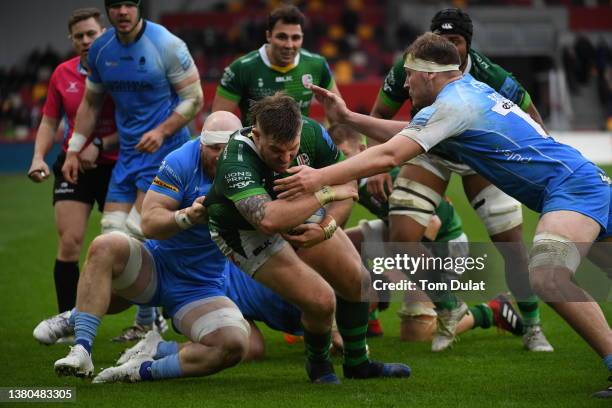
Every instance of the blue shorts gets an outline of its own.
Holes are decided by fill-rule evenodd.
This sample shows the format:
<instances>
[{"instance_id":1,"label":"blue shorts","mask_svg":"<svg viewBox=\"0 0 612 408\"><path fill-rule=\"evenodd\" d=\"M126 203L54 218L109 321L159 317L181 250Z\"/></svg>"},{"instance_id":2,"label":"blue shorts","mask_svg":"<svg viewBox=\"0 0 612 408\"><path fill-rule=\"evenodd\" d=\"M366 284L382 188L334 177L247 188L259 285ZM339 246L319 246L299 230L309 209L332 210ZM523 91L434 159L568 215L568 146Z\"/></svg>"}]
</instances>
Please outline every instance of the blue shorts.
<instances>
[{"instance_id":1,"label":"blue shorts","mask_svg":"<svg viewBox=\"0 0 612 408\"><path fill-rule=\"evenodd\" d=\"M144 192L148 190L156 174L163 159L171 152L190 139L188 137L176 136L166 140L162 146L155 152L151 154L139 152L135 150L131 151L120 151L119 157L113 170L106 198L106 202L128 203L134 203L136 199L137 190Z\"/></svg>"},{"instance_id":2,"label":"blue shorts","mask_svg":"<svg viewBox=\"0 0 612 408\"><path fill-rule=\"evenodd\" d=\"M150 245L146 242L145 246L149 253L151 254L155 264L155 269L157 280L157 285L154 293L150 300L144 305L149 306L161 306L172 317L184 306L190 303L206 298L218 296L226 296L225 291L225 275L227 271L229 263L225 263L225 268L216 274L203 275L194 270L194 277L190 279L184 269L178 270L176 259L163 256Z\"/></svg>"},{"instance_id":3,"label":"blue shorts","mask_svg":"<svg viewBox=\"0 0 612 408\"><path fill-rule=\"evenodd\" d=\"M569 177L562 182L562 184L555 188L546 196L541 213L564 210L578 212L594 220L600 224L601 228L601 232L597 239L599 240L612 235L612 207L611 203L612 193L612 187L609 182L609 178L604 171L600 169L592 163L587 163L579 168Z\"/></svg>"},{"instance_id":4,"label":"blue shorts","mask_svg":"<svg viewBox=\"0 0 612 408\"><path fill-rule=\"evenodd\" d=\"M264 323L272 329L295 335L303 335L303 330L301 322L301 311L295 306L286 301L270 289L261 284L236 267L235 265L230 263L229 271L226 276L226 294L238 307L247 320L259 321Z\"/></svg>"}]
</instances>

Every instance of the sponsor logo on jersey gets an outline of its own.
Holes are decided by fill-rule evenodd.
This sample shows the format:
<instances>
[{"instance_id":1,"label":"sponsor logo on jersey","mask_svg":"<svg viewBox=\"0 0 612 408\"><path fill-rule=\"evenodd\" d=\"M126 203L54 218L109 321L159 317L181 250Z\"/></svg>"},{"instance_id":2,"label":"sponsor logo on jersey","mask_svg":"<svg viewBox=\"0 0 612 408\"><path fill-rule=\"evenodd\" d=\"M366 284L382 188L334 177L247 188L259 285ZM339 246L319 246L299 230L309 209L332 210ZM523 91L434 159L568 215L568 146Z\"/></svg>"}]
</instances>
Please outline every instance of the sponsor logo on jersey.
<instances>
[{"instance_id":1,"label":"sponsor logo on jersey","mask_svg":"<svg viewBox=\"0 0 612 408\"><path fill-rule=\"evenodd\" d=\"M69 81L69 85L67 89L66 88L66 92L71 93L78 93L79 91L78 86L78 82Z\"/></svg>"},{"instance_id":2,"label":"sponsor logo on jersey","mask_svg":"<svg viewBox=\"0 0 612 408\"><path fill-rule=\"evenodd\" d=\"M146 58L143 56L141 56L139 60L139 66L137 70L139 72L145 72L147 71L146 66Z\"/></svg>"},{"instance_id":3,"label":"sponsor logo on jersey","mask_svg":"<svg viewBox=\"0 0 612 408\"><path fill-rule=\"evenodd\" d=\"M257 256L268 247L272 244L271 240L266 240L262 245L258 247L253 250L253 255L256 256Z\"/></svg>"},{"instance_id":4,"label":"sponsor logo on jersey","mask_svg":"<svg viewBox=\"0 0 612 408\"><path fill-rule=\"evenodd\" d=\"M608 175L603 173L599 173L599 175L603 183L605 183L609 185L612 185L612 180Z\"/></svg>"},{"instance_id":5,"label":"sponsor logo on jersey","mask_svg":"<svg viewBox=\"0 0 612 408\"><path fill-rule=\"evenodd\" d=\"M153 184L166 189L179 193L179 189L175 186L169 184L163 181L157 177L155 177L153 181Z\"/></svg>"},{"instance_id":6,"label":"sponsor logo on jersey","mask_svg":"<svg viewBox=\"0 0 612 408\"><path fill-rule=\"evenodd\" d=\"M520 163L528 163L530 162L532 158L530 157L525 157L519 153L511 151L512 150L506 149L500 149L498 146L495 151L505 156L507 161L512 161Z\"/></svg>"},{"instance_id":7,"label":"sponsor logo on jersey","mask_svg":"<svg viewBox=\"0 0 612 408\"><path fill-rule=\"evenodd\" d=\"M297 164L300 165L305 165L310 166L310 159L307 153L300 153L296 158Z\"/></svg>"},{"instance_id":8,"label":"sponsor logo on jersey","mask_svg":"<svg viewBox=\"0 0 612 408\"><path fill-rule=\"evenodd\" d=\"M120 80L118 81L110 81L104 83L105 88L110 92L132 92L149 91L154 89L153 85L145 81L132 81Z\"/></svg>"},{"instance_id":9,"label":"sponsor logo on jersey","mask_svg":"<svg viewBox=\"0 0 612 408\"><path fill-rule=\"evenodd\" d=\"M105 66L108 67L116 67L118 66L118 62L116 61L112 61L106 60L105 62Z\"/></svg>"},{"instance_id":10,"label":"sponsor logo on jersey","mask_svg":"<svg viewBox=\"0 0 612 408\"><path fill-rule=\"evenodd\" d=\"M289 82L293 80L292 76L290 75L286 75L288 76L278 76L275 78L275 82Z\"/></svg>"},{"instance_id":11,"label":"sponsor logo on jersey","mask_svg":"<svg viewBox=\"0 0 612 408\"><path fill-rule=\"evenodd\" d=\"M258 78L258 87L261 88L264 86L264 83L262 78Z\"/></svg>"},{"instance_id":12,"label":"sponsor logo on jersey","mask_svg":"<svg viewBox=\"0 0 612 408\"><path fill-rule=\"evenodd\" d=\"M254 183L256 181L252 180L248 180L246 181L237 182L227 187L230 189L243 189L249 185Z\"/></svg>"},{"instance_id":13,"label":"sponsor logo on jersey","mask_svg":"<svg viewBox=\"0 0 612 408\"><path fill-rule=\"evenodd\" d=\"M252 178L252 173L249 171L235 171L237 172L233 172L225 174L225 180L227 183L231 183L244 181L253 179Z\"/></svg>"},{"instance_id":14,"label":"sponsor logo on jersey","mask_svg":"<svg viewBox=\"0 0 612 408\"><path fill-rule=\"evenodd\" d=\"M226 86L228 86L229 82L230 82L234 79L235 75L232 70L228 67L226 67L224 71L223 75L220 82L221 82L221 85Z\"/></svg>"},{"instance_id":15,"label":"sponsor logo on jersey","mask_svg":"<svg viewBox=\"0 0 612 408\"><path fill-rule=\"evenodd\" d=\"M304 74L301 79L303 86L306 87L312 84L313 84L313 78L311 74Z\"/></svg>"}]
</instances>

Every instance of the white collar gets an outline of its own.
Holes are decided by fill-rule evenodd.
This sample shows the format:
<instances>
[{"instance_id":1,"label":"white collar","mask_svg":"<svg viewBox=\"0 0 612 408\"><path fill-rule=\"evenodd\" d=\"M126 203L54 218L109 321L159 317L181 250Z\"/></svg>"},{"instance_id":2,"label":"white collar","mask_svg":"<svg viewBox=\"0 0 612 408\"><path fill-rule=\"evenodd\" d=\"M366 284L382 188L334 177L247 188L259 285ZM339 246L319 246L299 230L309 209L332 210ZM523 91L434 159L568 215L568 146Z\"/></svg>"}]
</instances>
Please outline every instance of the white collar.
<instances>
[{"instance_id":1,"label":"white collar","mask_svg":"<svg viewBox=\"0 0 612 408\"><path fill-rule=\"evenodd\" d=\"M265 43L260 47L258 51L261 58L266 66L272 68L272 64L273 65L269 59L266 51L267 43ZM300 53L299 50L294 59L293 65L296 66L299 64L300 57Z\"/></svg>"}]
</instances>

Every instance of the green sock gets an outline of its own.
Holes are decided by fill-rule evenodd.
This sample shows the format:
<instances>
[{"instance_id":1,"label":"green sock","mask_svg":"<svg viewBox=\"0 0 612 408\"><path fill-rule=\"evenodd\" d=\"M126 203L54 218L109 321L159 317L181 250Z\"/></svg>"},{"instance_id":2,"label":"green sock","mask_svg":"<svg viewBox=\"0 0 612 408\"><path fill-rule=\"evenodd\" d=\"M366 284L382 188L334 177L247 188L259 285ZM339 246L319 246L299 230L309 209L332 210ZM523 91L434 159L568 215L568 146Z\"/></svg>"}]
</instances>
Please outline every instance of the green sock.
<instances>
[{"instance_id":1,"label":"green sock","mask_svg":"<svg viewBox=\"0 0 612 408\"><path fill-rule=\"evenodd\" d=\"M308 360L313 361L329 361L329 352L331 341L331 330L323 334L317 334L304 330L304 338L306 353Z\"/></svg>"},{"instance_id":2,"label":"green sock","mask_svg":"<svg viewBox=\"0 0 612 408\"><path fill-rule=\"evenodd\" d=\"M485 304L479 304L469 308L470 313L474 316L474 325L472 329L479 327L486 329L492 326L493 320L493 313L489 306Z\"/></svg>"},{"instance_id":3,"label":"green sock","mask_svg":"<svg viewBox=\"0 0 612 408\"><path fill-rule=\"evenodd\" d=\"M366 336L368 325L369 307L369 303L365 302L349 302L337 296L336 320L338 328L344 342L344 366L356 366L368 360L366 345Z\"/></svg>"},{"instance_id":4,"label":"green sock","mask_svg":"<svg viewBox=\"0 0 612 408\"><path fill-rule=\"evenodd\" d=\"M379 315L379 313L378 309L374 309L374 310L370 312L369 317L368 316L369 321L373 320L377 320Z\"/></svg>"},{"instance_id":5,"label":"green sock","mask_svg":"<svg viewBox=\"0 0 612 408\"><path fill-rule=\"evenodd\" d=\"M438 301L433 302L437 309L442 309L451 310L457 308L458 304L458 300L456 296L452 293L448 292L448 293L441 294Z\"/></svg>"},{"instance_id":6,"label":"green sock","mask_svg":"<svg viewBox=\"0 0 612 408\"><path fill-rule=\"evenodd\" d=\"M528 301L523 301L517 302L518 307L521 313L523 320L525 326L529 326L536 325L540 324L540 314L538 300L536 296L532 296Z\"/></svg>"}]
</instances>

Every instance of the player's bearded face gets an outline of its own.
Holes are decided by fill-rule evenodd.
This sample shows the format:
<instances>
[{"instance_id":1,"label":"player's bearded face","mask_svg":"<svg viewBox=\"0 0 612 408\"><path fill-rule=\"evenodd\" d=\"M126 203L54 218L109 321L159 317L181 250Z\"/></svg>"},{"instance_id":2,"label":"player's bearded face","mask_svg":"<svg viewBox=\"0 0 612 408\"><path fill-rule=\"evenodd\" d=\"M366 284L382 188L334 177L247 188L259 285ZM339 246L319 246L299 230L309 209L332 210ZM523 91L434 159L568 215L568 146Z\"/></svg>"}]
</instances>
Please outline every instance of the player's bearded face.
<instances>
[{"instance_id":1,"label":"player's bearded face","mask_svg":"<svg viewBox=\"0 0 612 408\"><path fill-rule=\"evenodd\" d=\"M216 165L219 157L226 145L227 144L221 143L217 143L219 144L207 145L202 144L202 151L203 155L202 161L204 169L208 175L212 178L214 178L216 173Z\"/></svg>"},{"instance_id":2,"label":"player's bearded face","mask_svg":"<svg viewBox=\"0 0 612 408\"><path fill-rule=\"evenodd\" d=\"M300 24L286 24L279 20L275 25L272 31L266 31L267 40L269 44L269 54L272 64L280 66L286 66L292 64L303 43L303 33Z\"/></svg>"},{"instance_id":3,"label":"player's bearded face","mask_svg":"<svg viewBox=\"0 0 612 408\"><path fill-rule=\"evenodd\" d=\"M138 14L138 7L132 4L121 4L114 7L109 7L108 12L109 18L112 24L119 33L126 34L130 33L135 28L139 21Z\"/></svg>"},{"instance_id":4,"label":"player's bearded face","mask_svg":"<svg viewBox=\"0 0 612 408\"><path fill-rule=\"evenodd\" d=\"M267 136L260 132L255 135L254 140L261 156L266 165L277 173L285 173L297 155L300 145L300 133L294 139L289 142L280 142L276 140L271 136Z\"/></svg>"},{"instance_id":5,"label":"player's bearded face","mask_svg":"<svg viewBox=\"0 0 612 408\"><path fill-rule=\"evenodd\" d=\"M418 109L431 105L435 100L433 85L429 73L411 70L407 70L407 78L404 86L408 89L413 105Z\"/></svg>"},{"instance_id":6,"label":"player's bearded face","mask_svg":"<svg viewBox=\"0 0 612 408\"><path fill-rule=\"evenodd\" d=\"M73 25L71 29L70 39L71 39L75 50L81 58L86 59L88 54L89 49L94 40L104 31L98 22L93 17L78 22Z\"/></svg>"}]
</instances>

